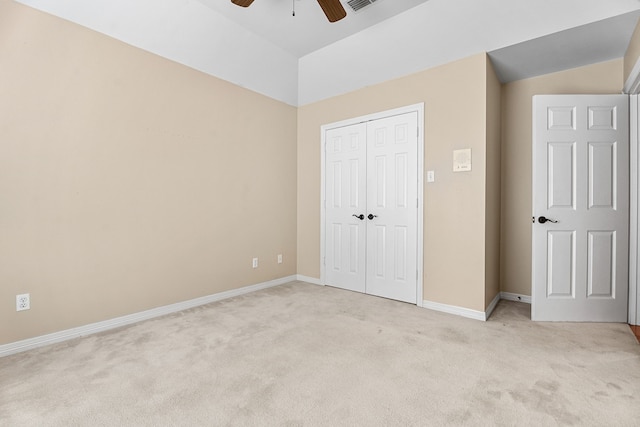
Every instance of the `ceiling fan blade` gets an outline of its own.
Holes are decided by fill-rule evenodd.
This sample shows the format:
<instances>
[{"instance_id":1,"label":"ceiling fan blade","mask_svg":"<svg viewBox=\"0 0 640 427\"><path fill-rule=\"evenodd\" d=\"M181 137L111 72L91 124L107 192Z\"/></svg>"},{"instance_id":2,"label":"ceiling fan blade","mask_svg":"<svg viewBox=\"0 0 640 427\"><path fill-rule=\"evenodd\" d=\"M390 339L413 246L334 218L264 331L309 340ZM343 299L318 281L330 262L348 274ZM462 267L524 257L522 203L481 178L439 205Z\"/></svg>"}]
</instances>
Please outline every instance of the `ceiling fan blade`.
<instances>
[{"instance_id":1,"label":"ceiling fan blade","mask_svg":"<svg viewBox=\"0 0 640 427\"><path fill-rule=\"evenodd\" d=\"M330 22L334 22L338 21L342 19L346 16L346 12L339 0L317 0L324 12L327 18Z\"/></svg>"},{"instance_id":2,"label":"ceiling fan blade","mask_svg":"<svg viewBox=\"0 0 640 427\"><path fill-rule=\"evenodd\" d=\"M231 0L232 3L239 6L243 7L247 7L251 5L252 4L254 0Z\"/></svg>"}]
</instances>

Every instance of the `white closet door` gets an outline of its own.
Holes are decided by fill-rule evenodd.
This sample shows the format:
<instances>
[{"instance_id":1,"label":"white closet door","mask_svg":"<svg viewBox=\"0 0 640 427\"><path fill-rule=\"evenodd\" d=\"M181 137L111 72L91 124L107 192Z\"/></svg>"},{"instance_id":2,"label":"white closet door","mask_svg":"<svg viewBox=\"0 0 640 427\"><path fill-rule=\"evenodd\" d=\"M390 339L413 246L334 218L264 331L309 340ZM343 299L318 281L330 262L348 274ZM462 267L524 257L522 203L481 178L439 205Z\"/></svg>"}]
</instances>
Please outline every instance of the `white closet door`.
<instances>
[{"instance_id":1,"label":"white closet door","mask_svg":"<svg viewBox=\"0 0 640 427\"><path fill-rule=\"evenodd\" d=\"M369 122L367 128L367 259L366 292L370 294L413 303L417 303L417 215L418 209L417 186L417 112L400 115Z\"/></svg>"},{"instance_id":2,"label":"white closet door","mask_svg":"<svg viewBox=\"0 0 640 427\"><path fill-rule=\"evenodd\" d=\"M413 303L417 303L417 241L418 193L417 177L418 115L416 111L404 114L353 125L326 130L325 138L325 281L327 285Z\"/></svg>"},{"instance_id":3,"label":"white closet door","mask_svg":"<svg viewBox=\"0 0 640 427\"><path fill-rule=\"evenodd\" d=\"M362 123L328 130L325 137L326 144L325 149L325 187L326 191L325 202L325 260L326 284L354 291L365 292L366 213L366 124Z\"/></svg>"}]
</instances>

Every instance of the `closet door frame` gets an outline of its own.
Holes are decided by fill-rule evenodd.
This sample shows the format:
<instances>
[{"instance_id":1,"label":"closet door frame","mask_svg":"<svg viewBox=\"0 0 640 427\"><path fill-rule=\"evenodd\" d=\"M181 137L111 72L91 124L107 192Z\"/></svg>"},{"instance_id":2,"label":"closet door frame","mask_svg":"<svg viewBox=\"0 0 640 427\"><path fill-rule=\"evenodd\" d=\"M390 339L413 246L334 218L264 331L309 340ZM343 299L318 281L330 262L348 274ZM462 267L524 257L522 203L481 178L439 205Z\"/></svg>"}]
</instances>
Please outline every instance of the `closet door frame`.
<instances>
[{"instance_id":1,"label":"closet door frame","mask_svg":"<svg viewBox=\"0 0 640 427\"><path fill-rule=\"evenodd\" d=\"M417 306L422 307L423 303L424 225L424 103L419 103L398 108L370 114L327 124L321 126L321 142L320 146L321 156L320 229L321 234L320 245L320 285L326 285L326 272L325 253L326 249L325 220L326 193L325 158L326 134L328 130L332 129L409 113L416 112L418 120L417 175L418 202L417 223L417 282L416 286Z\"/></svg>"}]
</instances>

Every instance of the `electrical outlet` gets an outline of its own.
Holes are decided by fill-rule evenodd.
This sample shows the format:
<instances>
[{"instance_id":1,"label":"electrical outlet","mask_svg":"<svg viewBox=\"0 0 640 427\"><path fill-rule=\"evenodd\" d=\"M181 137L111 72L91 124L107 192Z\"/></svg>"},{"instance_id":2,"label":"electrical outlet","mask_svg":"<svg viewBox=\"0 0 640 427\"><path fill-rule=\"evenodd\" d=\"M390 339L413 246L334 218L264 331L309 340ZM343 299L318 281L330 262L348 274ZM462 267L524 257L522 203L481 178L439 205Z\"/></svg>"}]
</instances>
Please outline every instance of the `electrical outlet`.
<instances>
[{"instance_id":1,"label":"electrical outlet","mask_svg":"<svg viewBox=\"0 0 640 427\"><path fill-rule=\"evenodd\" d=\"M30 310L30 296L27 292L27 294L24 294L16 295L16 311Z\"/></svg>"},{"instance_id":2,"label":"electrical outlet","mask_svg":"<svg viewBox=\"0 0 640 427\"><path fill-rule=\"evenodd\" d=\"M252 262L252 266L253 268L257 268L258 266L258 258L253 258Z\"/></svg>"},{"instance_id":3,"label":"electrical outlet","mask_svg":"<svg viewBox=\"0 0 640 427\"><path fill-rule=\"evenodd\" d=\"M282 254L278 254L277 256L277 260L278 264L282 264L283 260L283 258Z\"/></svg>"}]
</instances>

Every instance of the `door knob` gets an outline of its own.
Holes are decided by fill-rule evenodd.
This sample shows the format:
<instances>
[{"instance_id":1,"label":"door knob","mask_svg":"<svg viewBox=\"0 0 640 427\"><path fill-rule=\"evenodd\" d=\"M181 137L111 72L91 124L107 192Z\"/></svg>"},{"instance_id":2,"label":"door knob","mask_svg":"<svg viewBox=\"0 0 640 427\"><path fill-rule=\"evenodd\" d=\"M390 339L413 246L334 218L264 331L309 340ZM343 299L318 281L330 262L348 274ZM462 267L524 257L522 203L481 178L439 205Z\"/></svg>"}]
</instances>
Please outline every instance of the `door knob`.
<instances>
[{"instance_id":1,"label":"door knob","mask_svg":"<svg viewBox=\"0 0 640 427\"><path fill-rule=\"evenodd\" d=\"M364 214L360 214L360 215L353 214L352 216L357 218L361 220L364 220Z\"/></svg>"},{"instance_id":2,"label":"door knob","mask_svg":"<svg viewBox=\"0 0 640 427\"><path fill-rule=\"evenodd\" d=\"M369 214L368 217L369 220L371 220L376 217L377 217L377 215Z\"/></svg>"},{"instance_id":3,"label":"door knob","mask_svg":"<svg viewBox=\"0 0 640 427\"><path fill-rule=\"evenodd\" d=\"M541 216L538 218L538 222L541 224L543 224L547 222L556 223L559 221L551 219L544 217L546 216Z\"/></svg>"}]
</instances>

